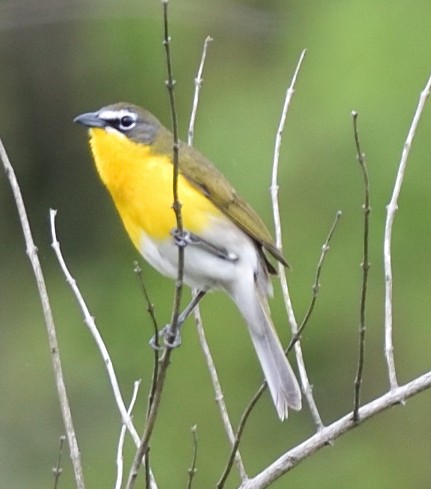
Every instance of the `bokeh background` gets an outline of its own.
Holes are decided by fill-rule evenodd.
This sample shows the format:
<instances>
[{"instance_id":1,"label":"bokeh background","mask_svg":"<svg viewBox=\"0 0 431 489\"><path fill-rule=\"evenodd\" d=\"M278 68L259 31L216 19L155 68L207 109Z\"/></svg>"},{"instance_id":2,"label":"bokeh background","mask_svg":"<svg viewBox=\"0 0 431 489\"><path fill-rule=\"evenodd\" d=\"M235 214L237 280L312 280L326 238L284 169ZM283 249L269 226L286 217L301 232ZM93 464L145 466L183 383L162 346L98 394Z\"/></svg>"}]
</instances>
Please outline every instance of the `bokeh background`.
<instances>
[{"instance_id":1,"label":"bokeh background","mask_svg":"<svg viewBox=\"0 0 431 489\"><path fill-rule=\"evenodd\" d=\"M303 337L303 348L316 401L326 425L351 409L356 362L361 270L363 185L353 143L351 109L359 111L360 136L369 166L372 205L370 245L371 265L367 314L367 343L363 401L371 400L389 388L383 354L383 285L382 252L385 206L389 201L402 148L419 96L431 69L431 2L390 2L382 0L317 1L273 0L171 0L170 8L173 60L181 137L185 139L196 73L205 36L212 35L196 127L195 145L216 163L271 226L269 187L274 140L286 89L302 48L309 48L284 133L279 181L286 256L292 265L288 280L298 319L307 310L319 252L337 209L344 212L325 264L317 307ZM115 478L115 454L120 422L103 364L52 252L48 208L58 209L57 228L63 254L86 299L112 355L126 400L130 396L134 379L143 378L135 418L138 427L143 423L153 356L146 343L153 332L133 265L139 257L126 237L111 201L95 174L83 129L72 124L73 116L122 99L144 105L168 125L170 120L162 39L162 10L159 0L1 0L0 11L0 133L19 179L44 271L57 326L65 374L88 487L111 487ZM0 486L5 488L50 487L62 426L41 310L12 196L5 175L0 174ZM373 419L309 459L272 487L363 488L430 487L431 393L425 393ZM430 315L431 113L426 108L410 158L395 223L393 240L395 352L400 383L430 369ZM180 487L185 484L193 450L190 427L197 423L199 444L195 487L213 487L229 452L192 322L185 327L182 347L174 353L151 451L153 467L161 487ZM262 379L245 327L234 306L221 294L210 295L202 305L205 326L234 424ZM280 425L268 396L264 397L253 415L243 440L243 454L250 476L315 431L307 406ZM161 326L169 320L174 285L143 265L144 274ZM288 325L277 285L272 313L284 342L288 340ZM66 450L60 487L75 487ZM128 439L125 455L127 468L134 450ZM234 475L227 487L235 487L238 481Z\"/></svg>"}]
</instances>

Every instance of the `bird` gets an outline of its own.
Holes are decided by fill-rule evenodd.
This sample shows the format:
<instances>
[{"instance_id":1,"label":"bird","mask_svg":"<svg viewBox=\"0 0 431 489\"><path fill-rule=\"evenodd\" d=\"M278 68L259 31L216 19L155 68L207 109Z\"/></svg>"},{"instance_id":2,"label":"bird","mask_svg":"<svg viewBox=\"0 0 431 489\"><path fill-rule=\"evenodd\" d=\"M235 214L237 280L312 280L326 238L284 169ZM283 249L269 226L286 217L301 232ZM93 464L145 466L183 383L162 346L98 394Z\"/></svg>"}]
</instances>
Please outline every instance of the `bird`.
<instances>
[{"instance_id":1,"label":"bird","mask_svg":"<svg viewBox=\"0 0 431 489\"><path fill-rule=\"evenodd\" d=\"M143 258L162 275L176 279L178 266L178 246L184 246L184 260L183 279L185 284L199 291L199 298L209 291L222 290L233 300L245 321L279 418L283 421L288 417L288 409L301 410L301 390L292 368L289 363L271 318L268 299L273 294L270 276L277 273L268 256L288 267L288 263L261 219L248 203L240 196L220 170L195 148L180 141L178 148L178 196L181 207L182 229L178 231L176 218L173 208L173 134L150 112L133 104L120 102L77 116L73 121L88 128L91 151L98 174L111 195L129 237Z\"/></svg>"}]
</instances>

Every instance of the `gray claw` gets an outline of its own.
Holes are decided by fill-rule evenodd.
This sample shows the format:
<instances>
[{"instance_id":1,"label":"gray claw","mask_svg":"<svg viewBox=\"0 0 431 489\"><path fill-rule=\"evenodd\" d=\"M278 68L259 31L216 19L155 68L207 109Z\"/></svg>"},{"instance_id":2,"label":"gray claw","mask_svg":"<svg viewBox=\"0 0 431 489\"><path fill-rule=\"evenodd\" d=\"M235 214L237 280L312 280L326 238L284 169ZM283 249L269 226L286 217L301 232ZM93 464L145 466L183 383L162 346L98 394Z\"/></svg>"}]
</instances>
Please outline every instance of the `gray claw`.
<instances>
[{"instance_id":1,"label":"gray claw","mask_svg":"<svg viewBox=\"0 0 431 489\"><path fill-rule=\"evenodd\" d=\"M165 327L161 329L158 333L158 338L163 338L163 345L158 344L154 335L150 340L149 345L155 350L160 351L166 348L178 348L181 344L181 337L179 331L177 331L175 337L172 337L170 331L170 325L166 325Z\"/></svg>"}]
</instances>

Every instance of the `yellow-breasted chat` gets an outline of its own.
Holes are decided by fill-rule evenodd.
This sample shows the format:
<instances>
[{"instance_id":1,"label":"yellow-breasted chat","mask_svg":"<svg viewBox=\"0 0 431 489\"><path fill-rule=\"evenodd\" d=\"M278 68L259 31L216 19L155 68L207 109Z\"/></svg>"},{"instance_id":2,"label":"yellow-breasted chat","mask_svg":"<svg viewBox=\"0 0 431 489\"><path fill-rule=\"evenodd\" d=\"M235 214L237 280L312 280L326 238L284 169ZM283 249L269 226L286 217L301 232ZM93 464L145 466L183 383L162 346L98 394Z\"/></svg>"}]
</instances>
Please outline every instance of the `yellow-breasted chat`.
<instances>
[{"instance_id":1,"label":"yellow-breasted chat","mask_svg":"<svg viewBox=\"0 0 431 489\"><path fill-rule=\"evenodd\" d=\"M76 117L74 121L89 128L91 149L99 176L109 191L132 242L147 262L165 276L177 278L178 246L184 246L184 283L201 291L199 298L208 290L220 289L225 291L236 304L246 322L275 406L281 420L288 417L288 408L301 409L301 393L298 383L286 357L271 320L267 299L272 292L270 277L276 271L265 255L266 252L287 267L287 262L273 242L271 235L262 221L246 201L239 196L228 181L214 165L194 148L180 142L179 149L179 167L178 192L184 229L180 236L176 229L176 219L173 209L173 136L151 113L130 103L118 103Z\"/></svg>"}]
</instances>

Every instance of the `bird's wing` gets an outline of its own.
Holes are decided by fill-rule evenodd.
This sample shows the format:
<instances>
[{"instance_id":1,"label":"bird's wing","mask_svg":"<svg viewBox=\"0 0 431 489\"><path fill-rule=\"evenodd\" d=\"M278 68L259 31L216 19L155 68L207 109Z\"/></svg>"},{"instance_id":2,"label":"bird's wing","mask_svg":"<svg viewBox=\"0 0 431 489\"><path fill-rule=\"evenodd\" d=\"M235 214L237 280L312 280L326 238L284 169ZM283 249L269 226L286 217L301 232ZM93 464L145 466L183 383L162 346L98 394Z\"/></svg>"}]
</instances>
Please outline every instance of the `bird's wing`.
<instances>
[{"instance_id":1,"label":"bird's wing","mask_svg":"<svg viewBox=\"0 0 431 489\"><path fill-rule=\"evenodd\" d=\"M210 201L233 221L235 224L285 266L289 266L286 260L273 242L271 234L261 219L247 202L243 198L239 196L231 185L221 172L208 160L195 149L184 144L180 146L180 156L179 167L180 171L191 184L199 188Z\"/></svg>"}]
</instances>

